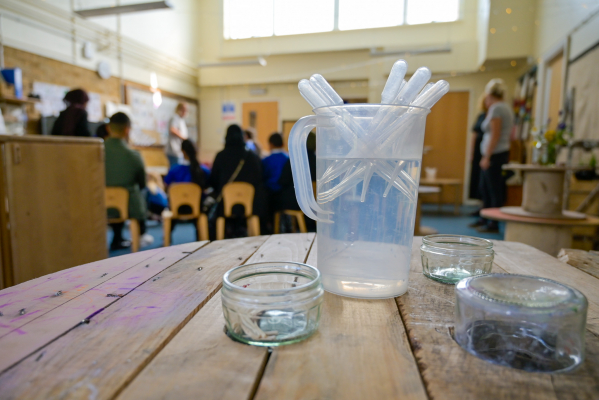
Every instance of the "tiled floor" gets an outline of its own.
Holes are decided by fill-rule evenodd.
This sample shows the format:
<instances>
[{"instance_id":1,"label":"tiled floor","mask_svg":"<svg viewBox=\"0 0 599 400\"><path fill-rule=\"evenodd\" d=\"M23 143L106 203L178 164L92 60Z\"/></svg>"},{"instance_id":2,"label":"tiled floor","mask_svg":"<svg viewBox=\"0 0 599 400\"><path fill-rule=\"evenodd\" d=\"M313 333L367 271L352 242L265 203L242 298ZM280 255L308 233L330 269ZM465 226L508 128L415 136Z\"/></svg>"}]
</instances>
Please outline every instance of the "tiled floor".
<instances>
[{"instance_id":1,"label":"tiled floor","mask_svg":"<svg viewBox=\"0 0 599 400\"><path fill-rule=\"evenodd\" d=\"M437 213L437 206L433 204L424 204L422 211L421 225L435 228L439 233L467 235L491 239L503 239L503 233L484 234L478 232L473 228L469 228L468 224L474 222L474 218L469 216L475 209L474 207L462 206L461 215L457 216L453 215L453 206L449 205L445 206L441 213ZM177 225L172 234L172 244L180 244L195 241L195 230L192 223L185 223ZM147 224L147 232L154 237L154 243L151 245L141 249L146 250L161 247L163 244L163 232L161 224L155 221L149 221ZM111 257L129 253L131 250L125 249L126 250L112 251L108 254ZM112 238L112 231L109 229L107 235L109 244ZM124 236L129 237L128 229L125 229ZM500 223L500 231L503 228Z\"/></svg>"}]
</instances>

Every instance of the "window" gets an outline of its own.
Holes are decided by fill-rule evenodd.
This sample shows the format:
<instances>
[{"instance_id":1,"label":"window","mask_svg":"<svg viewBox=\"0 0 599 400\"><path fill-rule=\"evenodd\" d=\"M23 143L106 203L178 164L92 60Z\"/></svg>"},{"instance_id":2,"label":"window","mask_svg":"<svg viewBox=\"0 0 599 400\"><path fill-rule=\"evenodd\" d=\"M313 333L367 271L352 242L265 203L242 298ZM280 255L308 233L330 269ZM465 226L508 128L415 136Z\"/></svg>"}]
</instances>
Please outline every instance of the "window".
<instances>
[{"instance_id":1,"label":"window","mask_svg":"<svg viewBox=\"0 0 599 400\"><path fill-rule=\"evenodd\" d=\"M339 15L338 26L340 30L347 30L371 28L395 26L402 24L404 19L404 2L400 0L339 0Z\"/></svg>"},{"instance_id":2,"label":"window","mask_svg":"<svg viewBox=\"0 0 599 400\"><path fill-rule=\"evenodd\" d=\"M334 27L334 20L335 4L334 0L274 0L274 35L287 35L322 32L332 31Z\"/></svg>"},{"instance_id":3,"label":"window","mask_svg":"<svg viewBox=\"0 0 599 400\"><path fill-rule=\"evenodd\" d=\"M448 22L457 20L459 16L459 0L407 0L407 8L406 12L407 16L406 20L407 24L420 24L436 22Z\"/></svg>"},{"instance_id":4,"label":"window","mask_svg":"<svg viewBox=\"0 0 599 400\"><path fill-rule=\"evenodd\" d=\"M454 21L458 19L460 0L224 0L224 38L229 39L242 39L246 38L290 35L321 32L375 28L395 26L406 24L418 24Z\"/></svg>"}]
</instances>

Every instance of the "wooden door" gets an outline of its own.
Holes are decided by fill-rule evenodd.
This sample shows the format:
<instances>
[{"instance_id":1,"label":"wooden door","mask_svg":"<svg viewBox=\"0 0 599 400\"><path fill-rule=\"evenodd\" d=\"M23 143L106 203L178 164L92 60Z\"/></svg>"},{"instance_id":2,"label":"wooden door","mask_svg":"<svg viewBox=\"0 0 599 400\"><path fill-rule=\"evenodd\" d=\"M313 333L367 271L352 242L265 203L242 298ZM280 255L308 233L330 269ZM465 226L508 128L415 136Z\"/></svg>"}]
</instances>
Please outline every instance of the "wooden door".
<instances>
[{"instance_id":1,"label":"wooden door","mask_svg":"<svg viewBox=\"0 0 599 400\"><path fill-rule=\"evenodd\" d=\"M431 148L423 157L422 168L422 173L424 177L424 167L437 167L437 178L454 178L462 180L466 187L465 173L468 130L469 92L464 91L448 92L433 108L427 118L424 145ZM450 190L443 190L443 202L453 203L455 194ZM423 198L436 201L436 195Z\"/></svg>"},{"instance_id":2,"label":"wooden door","mask_svg":"<svg viewBox=\"0 0 599 400\"><path fill-rule=\"evenodd\" d=\"M275 102L262 102L242 103L242 114L243 112L242 123L244 129L251 127L255 129L257 133L255 140L263 150L268 150L268 139L271 134L279 131L278 110L278 102L274 101Z\"/></svg>"},{"instance_id":3,"label":"wooden door","mask_svg":"<svg viewBox=\"0 0 599 400\"><path fill-rule=\"evenodd\" d=\"M56 140L32 141L10 141L3 146L5 190L8 200L8 215L12 273L12 282L4 282L8 285L20 283L53 272L102 259L107 258L106 235L106 212L104 204L105 174L103 143L90 139L79 139L79 144L73 140L52 138Z\"/></svg>"}]
</instances>

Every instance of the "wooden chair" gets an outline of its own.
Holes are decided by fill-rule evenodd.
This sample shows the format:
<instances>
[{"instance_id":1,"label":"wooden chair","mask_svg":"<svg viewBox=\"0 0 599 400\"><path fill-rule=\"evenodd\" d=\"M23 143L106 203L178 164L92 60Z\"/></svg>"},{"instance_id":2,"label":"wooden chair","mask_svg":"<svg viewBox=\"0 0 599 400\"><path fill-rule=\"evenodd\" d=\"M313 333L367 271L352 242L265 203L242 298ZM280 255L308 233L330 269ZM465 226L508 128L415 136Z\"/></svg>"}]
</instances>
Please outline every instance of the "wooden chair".
<instances>
[{"instance_id":1,"label":"wooden chair","mask_svg":"<svg viewBox=\"0 0 599 400\"><path fill-rule=\"evenodd\" d=\"M120 187L107 187L105 191L105 201L107 210L110 209L117 209L119 213L119 218L108 218L108 223L123 223L128 220L130 224L131 242L132 242L131 251L135 252L139 251L140 245L140 229L138 221L135 219L129 219L128 213L129 193L127 189Z\"/></svg>"},{"instance_id":2,"label":"wooden chair","mask_svg":"<svg viewBox=\"0 0 599 400\"><path fill-rule=\"evenodd\" d=\"M162 214L164 235L164 246L170 246L171 238L171 229L172 219L185 220L197 219L197 227L199 235L199 240L209 240L208 231L208 220L206 214L201 213L200 206L202 190L199 185L192 183L173 183L168 188L168 197L171 210L164 210ZM179 208L182 206L188 206L192 209L190 214L179 214Z\"/></svg>"},{"instance_id":3,"label":"wooden chair","mask_svg":"<svg viewBox=\"0 0 599 400\"><path fill-rule=\"evenodd\" d=\"M245 216L247 220L248 236L260 236L259 216L253 215L253 202L255 193L255 189L251 184L244 182L233 182L225 185L222 190L224 210L224 217L217 217L216 235L216 239L220 240L224 239L225 233L225 217L231 217L233 206L240 204L244 206L245 212Z\"/></svg>"},{"instance_id":4,"label":"wooden chair","mask_svg":"<svg viewBox=\"0 0 599 400\"><path fill-rule=\"evenodd\" d=\"M307 231L303 212L300 210L283 210L275 213L274 218L274 233L276 234L280 233L280 220L281 214L289 215L294 222L294 228L295 226L299 227L299 231L302 233L306 233Z\"/></svg>"}]
</instances>

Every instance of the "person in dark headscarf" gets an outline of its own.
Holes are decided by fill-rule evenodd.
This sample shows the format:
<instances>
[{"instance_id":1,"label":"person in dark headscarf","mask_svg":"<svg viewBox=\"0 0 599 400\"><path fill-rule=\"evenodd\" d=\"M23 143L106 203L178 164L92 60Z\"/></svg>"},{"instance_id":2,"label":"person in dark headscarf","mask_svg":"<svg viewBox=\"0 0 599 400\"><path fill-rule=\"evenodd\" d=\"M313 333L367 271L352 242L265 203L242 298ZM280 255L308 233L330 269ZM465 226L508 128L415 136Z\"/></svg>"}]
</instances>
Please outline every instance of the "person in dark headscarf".
<instances>
[{"instance_id":1,"label":"person in dark headscarf","mask_svg":"<svg viewBox=\"0 0 599 400\"><path fill-rule=\"evenodd\" d=\"M265 191L263 185L261 160L256 154L246 149L243 130L237 125L232 125L228 127L225 141L225 148L216 155L209 181L210 185L214 190L213 197L218 197L225 183L226 185L243 159L244 163L236 178L232 181L239 182L246 182L254 186L255 192L253 206L253 214L259 216L261 224L261 230L264 230L264 226L266 210L266 202ZM237 223L227 227L227 233L234 236L239 235L239 227ZM233 209L235 215L243 216L243 214ZM222 204L219 210L219 215L223 215Z\"/></svg>"},{"instance_id":2,"label":"person in dark headscarf","mask_svg":"<svg viewBox=\"0 0 599 400\"><path fill-rule=\"evenodd\" d=\"M65 110L61 112L54 125L52 131L52 135L75 136L91 136L88 126L87 113L86 108L89 98L86 92L81 89L76 89L67 93L63 100L67 106Z\"/></svg>"}]
</instances>

